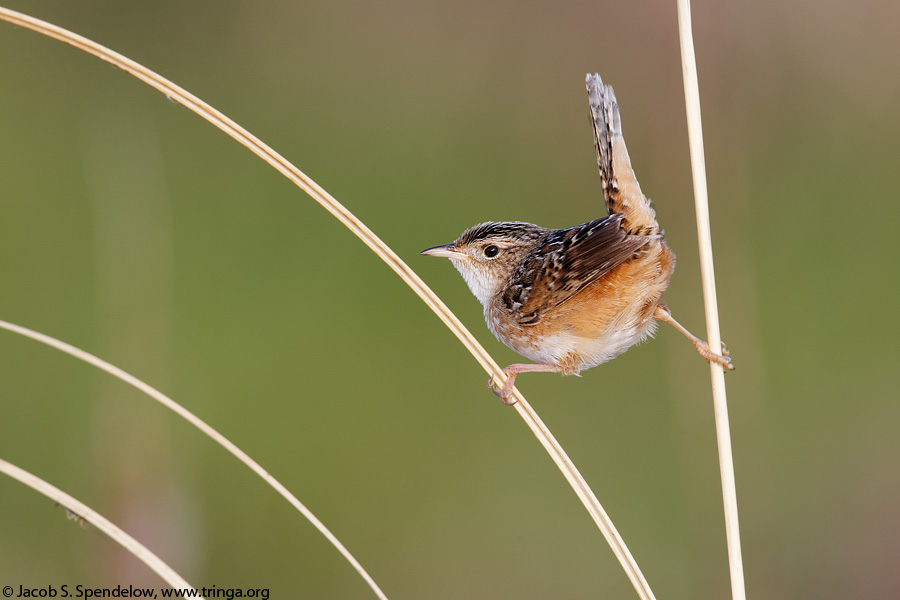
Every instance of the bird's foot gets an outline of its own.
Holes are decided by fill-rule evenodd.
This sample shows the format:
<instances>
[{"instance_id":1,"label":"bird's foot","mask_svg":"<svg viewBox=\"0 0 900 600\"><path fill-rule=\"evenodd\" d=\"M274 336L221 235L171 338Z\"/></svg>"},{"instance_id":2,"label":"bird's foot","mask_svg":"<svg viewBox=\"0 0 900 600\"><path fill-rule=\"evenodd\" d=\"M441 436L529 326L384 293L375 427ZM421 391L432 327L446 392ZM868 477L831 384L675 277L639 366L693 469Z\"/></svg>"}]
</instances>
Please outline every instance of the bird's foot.
<instances>
[{"instance_id":1,"label":"bird's foot","mask_svg":"<svg viewBox=\"0 0 900 600\"><path fill-rule=\"evenodd\" d=\"M495 395L499 397L506 405L514 405L517 401L516 399L511 397L512 392L517 373L515 372L510 372L504 369L504 372L507 376L507 381L502 384L496 381L493 375L489 378L487 384Z\"/></svg>"},{"instance_id":2,"label":"bird's foot","mask_svg":"<svg viewBox=\"0 0 900 600\"><path fill-rule=\"evenodd\" d=\"M729 371L735 370L735 368L730 357L730 352L726 344L722 341L722 353L718 354L711 351L707 342L698 340L694 344L699 354L705 358L708 362L718 364Z\"/></svg>"}]
</instances>

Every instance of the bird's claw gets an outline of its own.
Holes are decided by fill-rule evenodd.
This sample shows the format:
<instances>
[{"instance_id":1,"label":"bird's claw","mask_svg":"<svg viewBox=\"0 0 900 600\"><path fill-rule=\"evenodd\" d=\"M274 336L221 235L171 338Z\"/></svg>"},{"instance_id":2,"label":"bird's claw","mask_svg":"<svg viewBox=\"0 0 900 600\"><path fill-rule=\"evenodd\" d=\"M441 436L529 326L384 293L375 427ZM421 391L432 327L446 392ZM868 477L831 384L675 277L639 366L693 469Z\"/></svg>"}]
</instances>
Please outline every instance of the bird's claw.
<instances>
[{"instance_id":1,"label":"bird's claw","mask_svg":"<svg viewBox=\"0 0 900 600\"><path fill-rule=\"evenodd\" d=\"M515 405L518 399L511 398L511 394L513 387L514 378L509 378L506 383L507 384L502 385L496 382L493 374L488 380L487 384L495 395L500 398L503 403L507 405Z\"/></svg>"},{"instance_id":2,"label":"bird's claw","mask_svg":"<svg viewBox=\"0 0 900 600\"><path fill-rule=\"evenodd\" d=\"M724 342L721 343L722 349L722 354L713 353L710 349L708 343L704 342L701 342L695 345L698 351L708 362L718 364L728 371L734 371L735 368L730 357L730 352L727 346Z\"/></svg>"}]
</instances>

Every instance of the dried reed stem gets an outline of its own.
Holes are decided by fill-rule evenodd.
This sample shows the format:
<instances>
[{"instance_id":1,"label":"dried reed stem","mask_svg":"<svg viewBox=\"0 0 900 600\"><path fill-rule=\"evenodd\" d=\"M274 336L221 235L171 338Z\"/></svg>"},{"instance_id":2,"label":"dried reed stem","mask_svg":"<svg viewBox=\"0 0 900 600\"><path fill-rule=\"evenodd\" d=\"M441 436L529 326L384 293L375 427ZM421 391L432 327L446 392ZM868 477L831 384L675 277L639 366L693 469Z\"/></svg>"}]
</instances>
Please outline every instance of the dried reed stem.
<instances>
[{"instance_id":1,"label":"dried reed stem","mask_svg":"<svg viewBox=\"0 0 900 600\"><path fill-rule=\"evenodd\" d=\"M276 479L233 443L201 419L155 388L121 369L85 351L52 337L15 324L0 320L0 328L19 334L52 347L108 373L141 391L162 404L183 418L216 442L246 465L293 506L335 547L362 577L381 600L388 599L360 564L322 522Z\"/></svg>"},{"instance_id":2,"label":"dried reed stem","mask_svg":"<svg viewBox=\"0 0 900 600\"><path fill-rule=\"evenodd\" d=\"M700 262L709 347L715 352L721 347L721 341L716 294L702 130L698 78L693 43L689 0L677 0L679 31L681 46L687 117L700 255ZM745 591L734 471L724 378L724 368L720 365L710 362L713 398L725 516L726 534L733 600L745 600Z\"/></svg>"},{"instance_id":3,"label":"dried reed stem","mask_svg":"<svg viewBox=\"0 0 900 600\"><path fill-rule=\"evenodd\" d=\"M0 458L0 471L41 493L64 507L89 523L118 543L143 562L174 588L191 588L190 584L152 552L117 526L89 507L61 490L36 476Z\"/></svg>"},{"instance_id":4,"label":"dried reed stem","mask_svg":"<svg viewBox=\"0 0 900 600\"><path fill-rule=\"evenodd\" d=\"M130 59L83 37L51 24L17 12L0 7L0 18L69 44L116 66L165 94L169 98L182 104L213 124L253 152L307 193L350 230L378 256L423 300L454 334L485 370L501 383L506 381L506 374L449 309L399 257L358 219L322 188L283 157L229 118L187 91ZM613 524L585 481L561 447L518 390L514 390L517 411L544 447L582 502L606 539L642 600L650 600L654 597L643 575Z\"/></svg>"}]
</instances>

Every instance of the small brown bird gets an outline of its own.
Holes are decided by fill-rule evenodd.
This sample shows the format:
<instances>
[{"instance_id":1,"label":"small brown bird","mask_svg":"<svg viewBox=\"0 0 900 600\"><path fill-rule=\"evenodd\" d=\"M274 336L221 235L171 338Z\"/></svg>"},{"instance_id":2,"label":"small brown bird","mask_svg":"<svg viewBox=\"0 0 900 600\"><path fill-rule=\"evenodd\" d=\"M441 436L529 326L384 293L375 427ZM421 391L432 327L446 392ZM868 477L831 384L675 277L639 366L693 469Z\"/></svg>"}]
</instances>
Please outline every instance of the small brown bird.
<instances>
[{"instance_id":1,"label":"small brown bird","mask_svg":"<svg viewBox=\"0 0 900 600\"><path fill-rule=\"evenodd\" d=\"M676 259L666 244L649 199L643 195L634 173L622 134L619 110L612 87L604 84L599 75L588 75L586 81L601 180L609 216L567 229L549 229L525 222L487 222L468 229L455 242L426 249L421 254L449 258L483 306L487 326L505 345L538 364L513 364L504 369L508 379L505 385L487 382L506 403L518 372L548 371L571 375L611 360L654 333L657 321L669 322L690 339L704 359L734 370L726 348L718 354L674 320L661 298L670 283Z\"/></svg>"}]
</instances>

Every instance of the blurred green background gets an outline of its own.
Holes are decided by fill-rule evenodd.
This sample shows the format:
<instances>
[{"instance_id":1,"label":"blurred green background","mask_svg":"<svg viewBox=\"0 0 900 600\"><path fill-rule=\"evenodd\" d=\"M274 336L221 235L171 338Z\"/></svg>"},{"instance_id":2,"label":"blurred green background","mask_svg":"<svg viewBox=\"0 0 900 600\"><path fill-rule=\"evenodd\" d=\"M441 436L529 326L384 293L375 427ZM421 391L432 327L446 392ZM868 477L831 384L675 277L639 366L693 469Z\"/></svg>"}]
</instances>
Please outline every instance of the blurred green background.
<instances>
[{"instance_id":1,"label":"blurred green background","mask_svg":"<svg viewBox=\"0 0 900 600\"><path fill-rule=\"evenodd\" d=\"M518 417L484 388L486 376L442 325L387 268L318 205L225 135L126 74L60 43L4 23L0 28L0 275L0 316L87 349L157 386L227 435L296 493L350 548L392 599L634 598L631 586L581 505ZM739 370L727 376L748 589L753 599L900 597L900 402L897 232L900 142L900 4L895 2L699 1L693 3L722 328ZM503 365L518 360L485 329L480 307L450 264L416 254L484 220L526 220L555 228L604 215L583 85L585 71L598 71L617 90L628 147L644 190L652 198L680 264L666 299L679 321L702 335L704 328L674 2L358 2L30 0L5 3L101 42L172 79L229 115L290 159L359 216L430 284ZM272 598L372 598L363 582L316 531L244 467L168 411L110 377L32 341L0 331L0 456L67 490L134 534L195 585L270 588ZM664 327L655 340L579 377L524 375L519 385L574 459L618 527L660 599L727 598L729 586L708 369L678 332ZM9 478L0 477L0 585L161 585L160 580L101 534L67 521L63 509Z\"/></svg>"}]
</instances>

